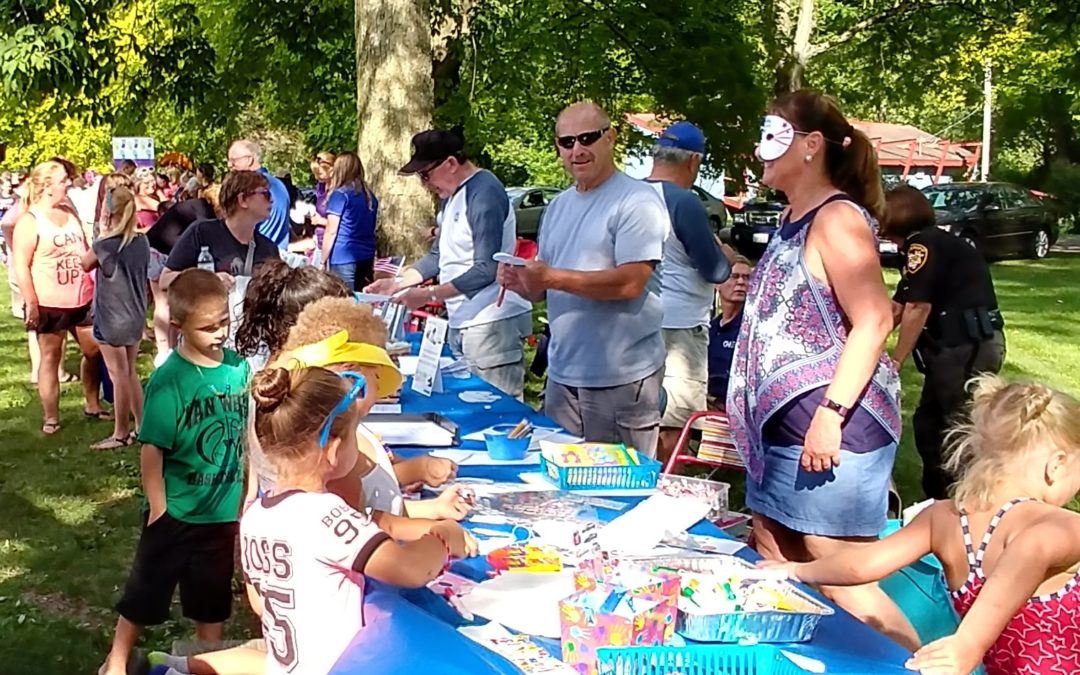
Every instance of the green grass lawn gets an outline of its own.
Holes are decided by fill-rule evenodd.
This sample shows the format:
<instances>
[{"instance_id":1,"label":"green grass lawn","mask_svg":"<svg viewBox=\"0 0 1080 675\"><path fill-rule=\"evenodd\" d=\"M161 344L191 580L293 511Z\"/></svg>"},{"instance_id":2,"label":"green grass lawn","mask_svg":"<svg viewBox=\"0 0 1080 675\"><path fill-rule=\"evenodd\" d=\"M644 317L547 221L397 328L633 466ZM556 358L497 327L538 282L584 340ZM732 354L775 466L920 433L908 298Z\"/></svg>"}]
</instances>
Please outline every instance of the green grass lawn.
<instances>
[{"instance_id":1,"label":"green grass lawn","mask_svg":"<svg viewBox=\"0 0 1080 675\"><path fill-rule=\"evenodd\" d=\"M20 323L5 312L0 321L0 610L0 672L4 675L67 675L93 673L107 650L115 617L112 609L127 573L139 529L139 490L137 449L93 453L87 446L111 433L110 423L85 421L81 414L82 399L79 384L64 385L62 397L62 430L53 438L40 434L41 412L36 393L29 384L24 334ZM995 264L993 270L1007 323L1008 357L1005 371L1008 376L1040 379L1074 394L1080 394L1080 255L1054 257L1039 263L1020 261ZM920 463L910 440L910 414L921 386L921 377L910 367L903 372L906 432L894 474L906 504L919 498ZM173 639L187 636L188 624L178 620L147 632L147 645L167 648ZM241 620L229 631L236 637L255 629L238 610ZM68 369L78 372L74 350L69 350ZM7 288L0 289L0 307L8 308ZM149 371L148 358L144 357L143 372ZM535 382L529 392L538 393Z\"/></svg>"}]
</instances>

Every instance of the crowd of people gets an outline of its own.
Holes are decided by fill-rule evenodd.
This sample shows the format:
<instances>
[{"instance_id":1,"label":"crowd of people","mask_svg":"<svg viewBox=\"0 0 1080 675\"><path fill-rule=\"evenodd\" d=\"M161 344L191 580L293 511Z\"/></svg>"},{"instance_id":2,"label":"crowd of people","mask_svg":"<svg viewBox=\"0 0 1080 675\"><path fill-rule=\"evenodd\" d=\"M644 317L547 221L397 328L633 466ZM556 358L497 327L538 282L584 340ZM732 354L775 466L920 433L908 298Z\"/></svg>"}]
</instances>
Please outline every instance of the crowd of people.
<instances>
[{"instance_id":1,"label":"crowd of people","mask_svg":"<svg viewBox=\"0 0 1080 675\"><path fill-rule=\"evenodd\" d=\"M403 377L386 350L387 326L351 295L361 289L414 309L441 302L449 323L448 345L473 373L514 397L523 395L533 303L545 302L549 331L544 413L570 432L593 441L620 442L664 458L691 414L709 408L724 412L746 471L746 502L753 515L753 545L771 565L796 579L817 584L830 599L915 652L908 666L923 673L968 673L982 661L990 674L1080 671L1080 517L1062 508L1080 491L1080 403L1038 383L1008 383L996 377L1005 348L992 286L962 309L937 296L951 254L977 277L985 270L943 241L918 191L883 190L872 145L825 95L802 90L776 99L767 111L757 151L764 183L785 193L790 203L777 234L756 266L718 240L692 187L705 154L705 137L692 122L673 123L655 140L653 174L645 181L631 179L615 165L616 128L604 110L589 101L570 104L555 120L553 143L574 184L551 201L542 218L536 255L496 263L495 255L517 252L514 210L498 177L471 161L458 134L426 130L412 138L412 158L401 168L441 199L431 252L385 278L375 279L377 201L355 153L319 153L311 163L317 185L311 265L289 265L289 188L263 167L258 145L242 139L228 149L229 172L218 186L209 167L175 194L125 166L102 182L101 211L84 220L70 191L70 170L58 160L34 168L10 238L15 287L41 352L38 380L48 434L58 430L57 393L64 334L71 333L83 351L87 415L103 417L92 363L100 350L116 385L113 433L99 448L139 444L147 512L102 675L121 675L142 628L165 621L175 588L200 640L219 640L230 610L236 536L250 603L262 621L267 650L238 648L189 657L153 653L158 673L327 672L362 626L364 577L411 588L427 584L454 559L477 554L476 542L458 523L471 509L457 485L430 501L407 498L421 485L441 487L457 473L454 463L429 456L400 462L362 422L376 401L398 391ZM928 495L941 498L898 533L879 541L901 429L899 366L917 349L944 363L964 357L964 369L931 366L916 431ZM914 627L876 582L930 552L941 560L961 623L956 634L922 647ZM150 296L167 329L157 368L143 390L134 368ZM901 242L909 256L901 285L891 300L882 278L876 234ZM945 332L951 315L976 318L965 340ZM952 382L979 376L975 390L954 392ZM901 335L891 356L885 342L897 325ZM967 401L967 423L954 426Z\"/></svg>"}]
</instances>

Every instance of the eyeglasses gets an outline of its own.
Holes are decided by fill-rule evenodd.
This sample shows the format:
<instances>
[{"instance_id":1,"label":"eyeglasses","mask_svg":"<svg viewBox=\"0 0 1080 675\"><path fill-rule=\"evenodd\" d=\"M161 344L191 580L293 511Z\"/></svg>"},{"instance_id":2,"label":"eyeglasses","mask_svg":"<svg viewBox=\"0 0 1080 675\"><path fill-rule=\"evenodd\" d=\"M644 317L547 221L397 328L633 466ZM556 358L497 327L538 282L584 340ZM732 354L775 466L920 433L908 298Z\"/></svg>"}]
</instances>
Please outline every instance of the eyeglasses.
<instances>
[{"instance_id":1,"label":"eyeglasses","mask_svg":"<svg viewBox=\"0 0 1080 675\"><path fill-rule=\"evenodd\" d=\"M353 380L353 385L349 391L329 414L321 430L319 442L321 448L325 448L328 441L333 421L339 416L347 412L355 400L366 396L366 381L364 376L353 371L346 371L339 374L340 377Z\"/></svg>"},{"instance_id":2,"label":"eyeglasses","mask_svg":"<svg viewBox=\"0 0 1080 675\"><path fill-rule=\"evenodd\" d=\"M733 273L728 277L732 280L736 281L743 280L747 280L750 278L750 274Z\"/></svg>"},{"instance_id":3,"label":"eyeglasses","mask_svg":"<svg viewBox=\"0 0 1080 675\"><path fill-rule=\"evenodd\" d=\"M449 157L441 161L440 161L426 169L418 171L417 174L421 181L425 183L429 181L431 173L435 171L439 167L447 161Z\"/></svg>"},{"instance_id":4,"label":"eyeglasses","mask_svg":"<svg viewBox=\"0 0 1080 675\"><path fill-rule=\"evenodd\" d=\"M227 157L227 163L230 167L234 165L245 159L252 159L254 156L250 154L246 154L233 157Z\"/></svg>"},{"instance_id":5,"label":"eyeglasses","mask_svg":"<svg viewBox=\"0 0 1080 675\"><path fill-rule=\"evenodd\" d=\"M260 189L257 189L247 194L251 195L260 195L272 201L272 191L268 188L264 188Z\"/></svg>"},{"instance_id":6,"label":"eyeglasses","mask_svg":"<svg viewBox=\"0 0 1080 675\"><path fill-rule=\"evenodd\" d=\"M588 147L596 143L610 129L610 125L601 129L593 131L585 132L575 135L558 136L556 140L558 146L564 149L573 150L575 143L579 143L584 147Z\"/></svg>"}]
</instances>

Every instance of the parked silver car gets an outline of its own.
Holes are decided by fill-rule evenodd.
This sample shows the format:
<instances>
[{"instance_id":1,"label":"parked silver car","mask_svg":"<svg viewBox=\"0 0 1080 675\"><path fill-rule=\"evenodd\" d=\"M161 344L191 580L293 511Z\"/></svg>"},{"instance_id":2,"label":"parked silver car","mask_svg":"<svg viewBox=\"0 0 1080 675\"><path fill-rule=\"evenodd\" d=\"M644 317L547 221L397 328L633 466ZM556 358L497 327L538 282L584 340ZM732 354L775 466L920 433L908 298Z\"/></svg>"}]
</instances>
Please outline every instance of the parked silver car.
<instances>
[{"instance_id":1,"label":"parked silver car","mask_svg":"<svg viewBox=\"0 0 1080 675\"><path fill-rule=\"evenodd\" d=\"M551 187L509 187L505 189L515 211L516 221L516 230L518 238L537 239L540 218L547 205L561 190Z\"/></svg>"}]
</instances>

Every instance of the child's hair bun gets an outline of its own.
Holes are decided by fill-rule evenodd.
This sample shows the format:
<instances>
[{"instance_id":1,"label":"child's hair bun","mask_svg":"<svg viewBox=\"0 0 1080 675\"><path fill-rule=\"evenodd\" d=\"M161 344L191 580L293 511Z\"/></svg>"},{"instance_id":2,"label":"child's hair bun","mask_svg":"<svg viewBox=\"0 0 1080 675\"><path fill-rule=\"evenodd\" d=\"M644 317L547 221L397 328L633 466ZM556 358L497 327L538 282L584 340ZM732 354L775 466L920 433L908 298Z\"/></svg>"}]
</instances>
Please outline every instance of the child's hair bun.
<instances>
[{"instance_id":1,"label":"child's hair bun","mask_svg":"<svg viewBox=\"0 0 1080 675\"><path fill-rule=\"evenodd\" d=\"M281 405L290 392L292 383L289 371L283 368L268 368L254 375L251 388L252 396L259 412L271 412Z\"/></svg>"}]
</instances>

